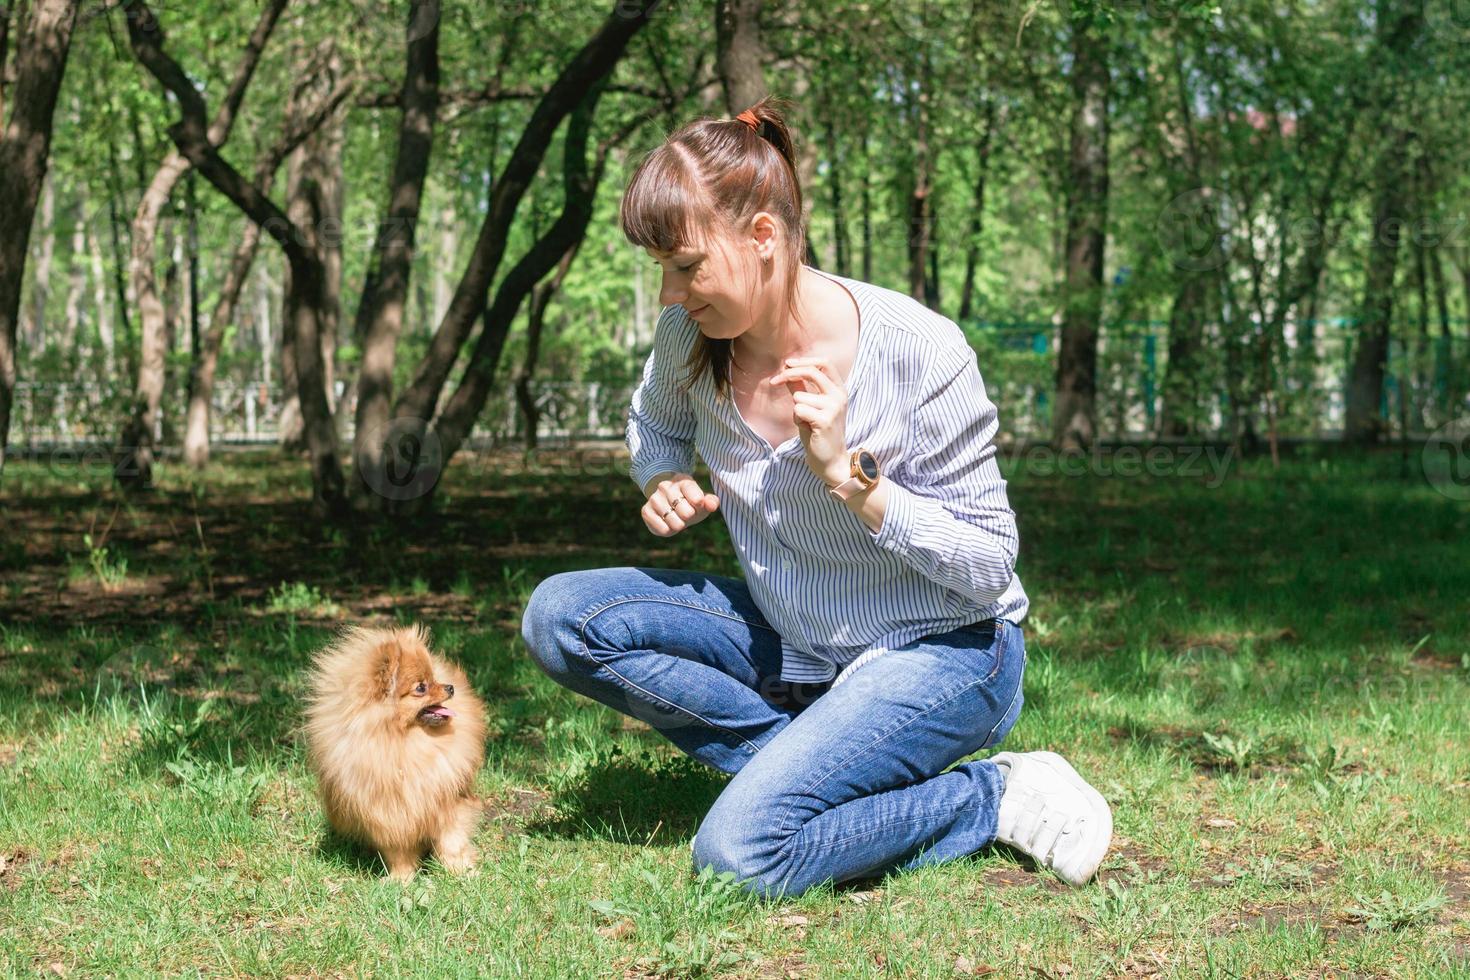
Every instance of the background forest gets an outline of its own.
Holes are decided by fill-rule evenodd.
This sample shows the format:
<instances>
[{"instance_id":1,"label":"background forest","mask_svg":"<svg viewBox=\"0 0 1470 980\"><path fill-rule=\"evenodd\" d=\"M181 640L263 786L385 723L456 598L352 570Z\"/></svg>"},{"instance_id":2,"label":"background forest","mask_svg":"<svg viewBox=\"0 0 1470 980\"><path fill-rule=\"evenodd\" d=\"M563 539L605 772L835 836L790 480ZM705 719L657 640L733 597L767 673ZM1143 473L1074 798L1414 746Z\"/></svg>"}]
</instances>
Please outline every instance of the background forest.
<instances>
[{"instance_id":1,"label":"background forest","mask_svg":"<svg viewBox=\"0 0 1470 980\"><path fill-rule=\"evenodd\" d=\"M1220 438L1247 449L1282 436L1360 441L1430 433L1454 419L1470 389L1470 227L1466 173L1470 22L1451 0L1031 2L773 0L457 3L264 0L254 5L40 0L3 7L6 107L26 101L25 65L50 39L67 55L28 241L8 208L3 243L28 250L12 320L14 377L0 401L19 445L109 444L119 481L143 486L160 446L203 466L213 441L271 440L310 449L319 497L351 495L343 461L354 459L366 485L408 437L433 473L467 441L617 434L658 313L655 265L620 237L615 210L631 167L671 129L696 115L733 115L768 92L792 99L815 266L909 292L967 329L1002 413L1002 433L1077 447L1112 438ZM299 350L302 335L317 339L321 357Z\"/></svg>"}]
</instances>

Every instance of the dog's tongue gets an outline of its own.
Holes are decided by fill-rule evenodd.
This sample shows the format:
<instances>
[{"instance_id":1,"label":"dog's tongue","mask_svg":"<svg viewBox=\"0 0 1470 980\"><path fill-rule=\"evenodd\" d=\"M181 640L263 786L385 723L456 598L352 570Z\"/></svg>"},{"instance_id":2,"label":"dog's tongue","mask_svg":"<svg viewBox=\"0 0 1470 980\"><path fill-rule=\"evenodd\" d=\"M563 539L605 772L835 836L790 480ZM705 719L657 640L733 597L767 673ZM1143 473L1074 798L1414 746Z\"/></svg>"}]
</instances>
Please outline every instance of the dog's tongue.
<instances>
[{"instance_id":1,"label":"dog's tongue","mask_svg":"<svg viewBox=\"0 0 1470 980\"><path fill-rule=\"evenodd\" d=\"M454 717L453 711L445 706L441 705L438 705L425 709L424 714L427 716L446 720Z\"/></svg>"}]
</instances>

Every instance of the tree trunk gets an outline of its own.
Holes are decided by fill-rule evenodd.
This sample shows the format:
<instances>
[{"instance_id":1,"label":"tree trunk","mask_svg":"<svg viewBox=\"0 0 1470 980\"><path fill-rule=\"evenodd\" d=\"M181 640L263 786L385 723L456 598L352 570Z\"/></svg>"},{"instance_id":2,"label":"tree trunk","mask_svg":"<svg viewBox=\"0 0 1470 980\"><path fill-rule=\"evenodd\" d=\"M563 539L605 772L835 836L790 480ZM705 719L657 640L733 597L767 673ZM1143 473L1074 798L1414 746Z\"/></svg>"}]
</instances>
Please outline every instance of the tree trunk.
<instances>
[{"instance_id":1,"label":"tree trunk","mask_svg":"<svg viewBox=\"0 0 1470 980\"><path fill-rule=\"evenodd\" d=\"M161 391L166 392L175 389L174 378L173 357L177 352L179 329L183 316L180 274L180 268L183 262L182 239L174 222L170 221L165 230L163 248L167 258L164 270L163 288L164 330L162 349L162 378ZM163 412L155 414L155 432L163 432L163 441L167 442L171 440Z\"/></svg>"},{"instance_id":2,"label":"tree trunk","mask_svg":"<svg viewBox=\"0 0 1470 980\"><path fill-rule=\"evenodd\" d=\"M343 172L343 152L345 137L341 119L335 117L330 125L313 135L308 145L312 147L311 158L318 168L315 189L317 194L316 207L322 218L323 235L320 247L325 275L323 300L325 317L322 328L322 355L324 362L324 381L327 391L329 408L336 413L335 389L337 380L336 356L341 330L341 300L343 277L343 245L340 233L345 221L345 184Z\"/></svg>"},{"instance_id":3,"label":"tree trunk","mask_svg":"<svg viewBox=\"0 0 1470 980\"><path fill-rule=\"evenodd\" d=\"M85 227L86 239L84 247L89 260L97 334L102 357L102 375L109 383L115 379L116 369L116 341L112 318L112 312L106 277L102 261L102 243L98 241L92 229Z\"/></svg>"},{"instance_id":4,"label":"tree trunk","mask_svg":"<svg viewBox=\"0 0 1470 980\"><path fill-rule=\"evenodd\" d=\"M484 323L462 381L433 426L445 464L463 443L490 394L494 372L511 322L528 294L558 261L570 262L591 218L596 188L602 176L604 158L600 157L589 175L586 152L593 117L602 86L600 82L572 114L564 147L564 204L562 213L504 278L484 319ZM437 481L436 476L426 489L432 490Z\"/></svg>"},{"instance_id":5,"label":"tree trunk","mask_svg":"<svg viewBox=\"0 0 1470 980\"><path fill-rule=\"evenodd\" d=\"M38 236L30 300L22 325L23 346L37 353L44 351L47 343L47 309L49 305L51 289L51 274L55 251L55 183L49 172L43 183L36 231Z\"/></svg>"},{"instance_id":6,"label":"tree trunk","mask_svg":"<svg viewBox=\"0 0 1470 980\"><path fill-rule=\"evenodd\" d=\"M140 489L152 487L153 438L164 388L168 326L165 305L159 296L155 268L155 243L160 217L180 179L192 164L177 147L171 149L149 182L133 217L129 271L141 329L141 353L132 412L120 435L114 454L114 475L124 489ZM287 0L269 0L251 34L226 95L204 135L212 147L218 147L227 140L264 49ZM142 32L159 35L156 43L162 43L162 30L144 3L128 4L129 34ZM135 25L137 18L147 19Z\"/></svg>"},{"instance_id":7,"label":"tree trunk","mask_svg":"<svg viewBox=\"0 0 1470 980\"><path fill-rule=\"evenodd\" d=\"M220 293L207 330L194 357L192 369L184 444L184 459L189 466L197 470L208 465L211 445L209 429L211 400L219 354L225 331L233 318L243 283L248 276L258 246L260 230L256 224L248 221L242 226L239 240L220 287Z\"/></svg>"},{"instance_id":8,"label":"tree trunk","mask_svg":"<svg viewBox=\"0 0 1470 980\"><path fill-rule=\"evenodd\" d=\"M1366 444L1378 442L1388 429L1381 412L1394 301L1393 292L1406 198L1400 161L1405 149L1400 141L1381 154L1377 171L1373 224L1368 249L1359 326L1347 393L1344 441Z\"/></svg>"},{"instance_id":9,"label":"tree trunk","mask_svg":"<svg viewBox=\"0 0 1470 980\"><path fill-rule=\"evenodd\" d=\"M207 465L210 452L210 409L219 353L227 327L232 323L257 252L261 228L247 219L240 230L239 242L224 275L209 327L194 355L184 447L185 461L197 470ZM324 300L331 323L323 332L323 357L329 366L336 347L334 342L340 280L340 238L329 229L341 228L340 123L338 119L323 140L322 149L311 151L312 158L323 157L319 209L323 215L323 256L327 286ZM280 140L258 161L255 181L263 194L268 194L283 160L310 134L316 134L327 119L334 117L355 83L352 79L338 79L334 89L319 100L310 114L291 107L288 125ZM268 300L256 326L263 357L265 387L270 385L269 356L271 345ZM294 346L289 364L291 391L295 393ZM299 434L299 401L295 401L293 422ZM329 371L324 378L329 389L331 384Z\"/></svg>"},{"instance_id":10,"label":"tree trunk","mask_svg":"<svg viewBox=\"0 0 1470 980\"><path fill-rule=\"evenodd\" d=\"M1070 81L1074 101L1066 199L1066 263L1063 302L1064 307L1057 369L1052 434L1053 446L1060 450L1091 447L1096 437L1097 346L1103 295L1104 251L1107 225L1109 76L1107 42L1100 29L1074 19L1072 38L1073 63Z\"/></svg>"},{"instance_id":11,"label":"tree trunk","mask_svg":"<svg viewBox=\"0 0 1470 980\"><path fill-rule=\"evenodd\" d=\"M583 236L578 236L562 257L552 278L532 291L527 321L527 345L522 367L515 384L515 395L526 423L525 449L536 450L539 415L531 385L539 355L544 327L545 313L551 299L560 288L583 240Z\"/></svg>"},{"instance_id":12,"label":"tree trunk","mask_svg":"<svg viewBox=\"0 0 1470 980\"><path fill-rule=\"evenodd\" d=\"M1414 138L1410 127L1402 117L1411 103L1402 90L1407 84L1396 69L1404 62L1423 25L1423 0L1379 0L1377 38L1379 69L1377 118L1385 134L1374 171L1374 205L1356 344L1347 387L1343 440L1360 446L1378 442L1388 430L1381 413L1394 300L1393 291L1407 198L1407 160Z\"/></svg>"},{"instance_id":13,"label":"tree trunk","mask_svg":"<svg viewBox=\"0 0 1470 980\"><path fill-rule=\"evenodd\" d=\"M339 516L344 499L344 479L324 387L320 335L325 277L321 261L315 250L304 245L309 235L219 155L217 145L209 138L204 101L181 67L162 48L162 34L142 0L128 0L126 6L129 37L134 53L147 70L175 96L183 116L170 128L169 133L177 148L222 193L270 234L283 249L292 275L291 311L300 399L311 460L315 510L327 519Z\"/></svg>"},{"instance_id":14,"label":"tree trunk","mask_svg":"<svg viewBox=\"0 0 1470 980\"><path fill-rule=\"evenodd\" d=\"M25 264L38 196L47 173L54 111L79 7L79 0L37 0L30 17L29 28L17 50L13 103L0 134L0 475L3 471L16 375L16 328Z\"/></svg>"},{"instance_id":15,"label":"tree trunk","mask_svg":"<svg viewBox=\"0 0 1470 980\"><path fill-rule=\"evenodd\" d=\"M977 173L974 187L972 205L966 249L966 258L959 314L960 321L968 321L973 315L975 284L980 258L980 240L984 225L983 221L992 145L996 119L996 109L994 103L986 99L981 114L981 130L976 149L977 155Z\"/></svg>"},{"instance_id":16,"label":"tree trunk","mask_svg":"<svg viewBox=\"0 0 1470 980\"><path fill-rule=\"evenodd\" d=\"M764 0L716 0L715 8L716 30L716 70L721 82L728 115L733 116L760 101L767 93L763 72L764 53L758 20Z\"/></svg>"},{"instance_id":17,"label":"tree trunk","mask_svg":"<svg viewBox=\"0 0 1470 980\"><path fill-rule=\"evenodd\" d=\"M467 267L456 291L445 320L440 324L412 382L394 406L394 418L413 420L410 424L417 427L432 418L444 384L476 320L486 308L487 293L505 251L518 202L525 193L561 120L579 104L589 90L612 72L634 34L645 25L660 0L619 0L617 7L565 68L539 101L492 192L490 202ZM382 473L362 478L371 486L385 485Z\"/></svg>"},{"instance_id":18,"label":"tree trunk","mask_svg":"<svg viewBox=\"0 0 1470 980\"><path fill-rule=\"evenodd\" d=\"M439 13L437 0L431 1L411 9L398 144L391 180L387 213L375 246L354 326L362 354L356 381L357 395L353 455L356 477L349 492L355 506L365 508L374 505L373 492L387 464L387 448L393 441L390 422L397 343L402 328L404 305L412 269L412 259L439 100Z\"/></svg>"},{"instance_id":19,"label":"tree trunk","mask_svg":"<svg viewBox=\"0 0 1470 980\"><path fill-rule=\"evenodd\" d=\"M281 300L282 346L281 352L282 408L278 425L278 445L286 453L298 453L308 450L306 420L302 410L299 381L296 325L301 294L296 290L292 268L289 263L284 270ZM320 258L315 227L313 199L305 188L304 157L299 146L290 156L286 165L287 178L285 183L286 213L290 221L303 228L302 247Z\"/></svg>"},{"instance_id":20,"label":"tree trunk","mask_svg":"<svg viewBox=\"0 0 1470 980\"><path fill-rule=\"evenodd\" d=\"M0 126L6 118L5 107L6 90L8 83L8 65L9 41L11 30L11 22L15 15L15 9L8 3L0 7Z\"/></svg>"},{"instance_id":21,"label":"tree trunk","mask_svg":"<svg viewBox=\"0 0 1470 980\"><path fill-rule=\"evenodd\" d=\"M113 288L121 331L121 342L126 379L137 378L139 368L134 341L134 333L131 318L132 299L128 276L125 271L127 263L121 240L122 217L119 211L119 203L122 198L121 173L114 144L110 140L107 145L109 162L108 185L110 193L108 203L108 217L113 274Z\"/></svg>"},{"instance_id":22,"label":"tree trunk","mask_svg":"<svg viewBox=\"0 0 1470 980\"><path fill-rule=\"evenodd\" d=\"M1207 304L1212 275L1207 272L1185 271L1175 296L1168 327L1167 360L1161 395L1162 405L1157 424L1157 434L1161 437L1184 437L1196 434L1200 408L1199 391L1200 354L1203 348Z\"/></svg>"},{"instance_id":23,"label":"tree trunk","mask_svg":"<svg viewBox=\"0 0 1470 980\"><path fill-rule=\"evenodd\" d=\"M872 171L869 138L865 132L863 140L863 152L864 166L861 185L861 264L863 281L871 283L873 275L872 222L871 172Z\"/></svg>"},{"instance_id":24,"label":"tree trunk","mask_svg":"<svg viewBox=\"0 0 1470 980\"><path fill-rule=\"evenodd\" d=\"M200 346L199 313L199 291L198 216L195 185L197 179L192 172L187 176L185 193L187 225L184 245L187 262L186 292L189 352L191 358L197 358Z\"/></svg>"},{"instance_id":25,"label":"tree trunk","mask_svg":"<svg viewBox=\"0 0 1470 980\"><path fill-rule=\"evenodd\" d=\"M833 255L836 274L842 277L851 277L848 235L841 180L842 153L830 119L824 127L828 153L830 202L834 225L833 242Z\"/></svg>"},{"instance_id":26,"label":"tree trunk","mask_svg":"<svg viewBox=\"0 0 1470 980\"><path fill-rule=\"evenodd\" d=\"M85 219L85 199L79 195L74 201L68 259L68 287L64 308L63 331L61 346L69 355L76 354L78 364L85 366L88 359L85 355L90 347L88 333L83 322L89 319L83 313L82 302L86 292L87 279Z\"/></svg>"}]
</instances>

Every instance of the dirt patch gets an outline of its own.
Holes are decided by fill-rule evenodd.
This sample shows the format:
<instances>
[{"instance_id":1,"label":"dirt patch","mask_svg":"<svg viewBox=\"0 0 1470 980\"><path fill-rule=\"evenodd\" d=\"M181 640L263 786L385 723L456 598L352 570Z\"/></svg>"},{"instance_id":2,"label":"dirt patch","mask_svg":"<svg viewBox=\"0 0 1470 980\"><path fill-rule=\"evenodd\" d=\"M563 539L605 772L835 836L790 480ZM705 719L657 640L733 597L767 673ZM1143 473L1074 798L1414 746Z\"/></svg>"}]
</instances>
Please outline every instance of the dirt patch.
<instances>
[{"instance_id":1,"label":"dirt patch","mask_svg":"<svg viewBox=\"0 0 1470 980\"><path fill-rule=\"evenodd\" d=\"M763 961L759 966L756 976L762 980L796 980L807 975L812 968L805 960L805 951L798 950L783 955L772 961Z\"/></svg>"},{"instance_id":2,"label":"dirt patch","mask_svg":"<svg viewBox=\"0 0 1470 980\"><path fill-rule=\"evenodd\" d=\"M986 888L995 890L1019 888L1036 887L1052 892L1062 892L1068 890L1068 886L1048 872L1026 868L1005 866L988 869L981 878Z\"/></svg>"},{"instance_id":3,"label":"dirt patch","mask_svg":"<svg viewBox=\"0 0 1470 980\"><path fill-rule=\"evenodd\" d=\"M1447 900L1444 913L1462 922L1470 922L1470 868L1454 868L1437 871L1436 876L1444 889ZM1466 946L1466 951L1470 953L1470 946Z\"/></svg>"},{"instance_id":4,"label":"dirt patch","mask_svg":"<svg viewBox=\"0 0 1470 980\"><path fill-rule=\"evenodd\" d=\"M1212 935L1227 935L1244 931L1271 931L1280 927L1295 928L1315 924L1327 934L1342 930L1347 924L1320 905L1313 903L1290 904L1279 903L1259 906L1238 911L1212 923L1209 928Z\"/></svg>"},{"instance_id":5,"label":"dirt patch","mask_svg":"<svg viewBox=\"0 0 1470 980\"><path fill-rule=\"evenodd\" d=\"M1231 888L1239 883L1253 881L1264 886L1296 891L1310 891L1327 885L1338 875L1337 864L1296 862L1285 858L1273 860L1260 860L1255 863L1230 861L1223 868L1205 878L1191 880L1191 885L1196 888L1209 889Z\"/></svg>"},{"instance_id":6,"label":"dirt patch","mask_svg":"<svg viewBox=\"0 0 1470 980\"><path fill-rule=\"evenodd\" d=\"M1169 866L1167 859L1146 852L1130 839L1115 835L1103 868L1098 871L1097 881L1105 884L1108 879L1116 879L1121 885L1130 885L1168 872Z\"/></svg>"},{"instance_id":7,"label":"dirt patch","mask_svg":"<svg viewBox=\"0 0 1470 980\"><path fill-rule=\"evenodd\" d=\"M1213 653L1224 654L1234 654L1246 641L1258 645L1298 642L1299 637L1295 630L1290 627L1257 631L1245 631L1236 633L1218 632L1207 634L1178 634L1165 637L1163 642L1166 648L1184 655L1193 654L1203 656Z\"/></svg>"},{"instance_id":8,"label":"dirt patch","mask_svg":"<svg viewBox=\"0 0 1470 980\"><path fill-rule=\"evenodd\" d=\"M550 795L540 790L514 788L507 792L494 797L484 799L482 811L486 823L499 827L502 831L521 830L542 811L550 799Z\"/></svg>"},{"instance_id":9,"label":"dirt patch","mask_svg":"<svg viewBox=\"0 0 1470 980\"><path fill-rule=\"evenodd\" d=\"M0 891L13 891L19 887L22 869L33 860L32 855L24 849L16 849L5 852L0 852Z\"/></svg>"}]
</instances>

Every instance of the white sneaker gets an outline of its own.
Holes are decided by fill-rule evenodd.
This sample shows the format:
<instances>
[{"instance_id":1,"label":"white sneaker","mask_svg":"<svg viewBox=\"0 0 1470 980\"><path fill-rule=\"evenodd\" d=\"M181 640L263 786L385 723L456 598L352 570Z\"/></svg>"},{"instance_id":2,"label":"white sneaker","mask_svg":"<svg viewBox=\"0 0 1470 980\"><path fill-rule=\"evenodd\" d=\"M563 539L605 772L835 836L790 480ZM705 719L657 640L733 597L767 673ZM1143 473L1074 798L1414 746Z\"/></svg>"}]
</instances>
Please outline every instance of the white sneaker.
<instances>
[{"instance_id":1,"label":"white sneaker","mask_svg":"<svg viewBox=\"0 0 1470 980\"><path fill-rule=\"evenodd\" d=\"M1005 789L999 808L996 839L1027 854L1071 885L1080 886L1092 878L1111 844L1112 820L1109 804L1061 756L1053 752L1039 751L1026 753L998 753L989 761L1008 766Z\"/></svg>"}]
</instances>

